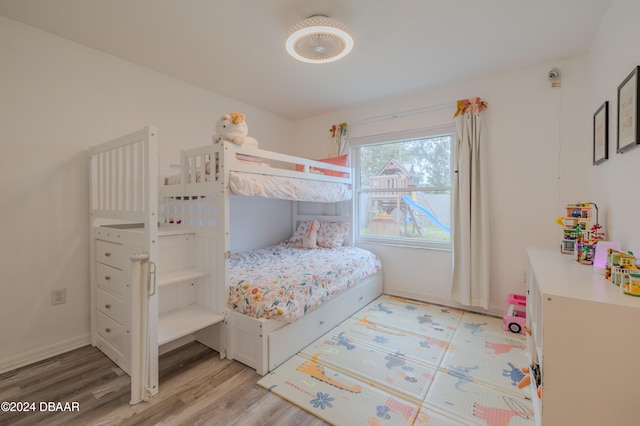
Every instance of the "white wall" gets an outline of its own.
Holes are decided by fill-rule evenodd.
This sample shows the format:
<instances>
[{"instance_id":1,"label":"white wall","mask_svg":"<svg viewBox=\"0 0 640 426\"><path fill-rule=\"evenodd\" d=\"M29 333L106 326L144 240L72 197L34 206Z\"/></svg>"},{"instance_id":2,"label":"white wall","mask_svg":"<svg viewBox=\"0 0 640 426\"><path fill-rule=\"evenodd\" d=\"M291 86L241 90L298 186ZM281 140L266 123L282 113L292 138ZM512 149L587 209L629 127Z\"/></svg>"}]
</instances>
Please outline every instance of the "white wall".
<instances>
[{"instance_id":1,"label":"white wall","mask_svg":"<svg viewBox=\"0 0 640 426\"><path fill-rule=\"evenodd\" d=\"M572 176L575 161L588 161L590 122L580 123L585 111L586 57L581 56L487 77L400 97L392 101L381 102L324 115L296 123L298 139L306 142L295 146L300 155L318 156L325 154L329 125L340 122L355 123L349 130L350 137L388 133L452 123L456 100L478 96L487 101L486 120L491 216L491 311L500 312L510 292L524 292L525 248L530 245L552 247L559 246L561 232L554 219L561 214L560 205L566 202L563 195L567 191L560 176ZM368 245L365 246L381 256L385 270L385 292L440 303L450 303L451 252ZM559 89L551 86L546 73L554 66L560 67L563 74L562 85ZM433 106L439 107L424 112L370 121L366 119ZM586 146L577 155L562 151L574 140L586 141ZM571 194L571 201L581 200L588 195L586 186L581 193Z\"/></svg>"},{"instance_id":2,"label":"white wall","mask_svg":"<svg viewBox=\"0 0 640 426\"><path fill-rule=\"evenodd\" d=\"M608 239L621 242L624 248L640 254L640 227L637 213L640 207L635 188L640 176L640 147L621 155L615 153L617 86L640 62L640 57L633 41L640 39L640 29L636 22L640 12L640 2L632 0L614 0L603 19L590 51L582 55L409 95L365 106L335 112L296 123L296 137L306 143L295 145L299 155L319 156L326 152L328 128L331 124L345 121L358 123L365 119L452 102L458 99L479 96L489 103L486 116L488 137L491 220L491 311L499 312L505 304L507 293L524 290L525 250L527 246L558 248L562 233L555 221L567 203L593 201L599 206L600 223L604 225ZM381 256L385 270L385 291L435 302L448 303L450 288L451 253L380 246L366 246ZM386 133L432 125L438 120L446 123L450 118L431 111L406 117L368 122L350 127L350 134L355 137L365 134ZM610 101L609 160L598 166L592 166L592 114L606 100ZM552 88L546 74L555 65L561 69L561 88Z\"/></svg>"},{"instance_id":3,"label":"white wall","mask_svg":"<svg viewBox=\"0 0 640 426\"><path fill-rule=\"evenodd\" d=\"M598 204L600 212L605 212L604 224L608 239L621 242L623 249L633 251L636 255L640 255L640 224L639 220L640 202L638 195L638 183L640 179L640 147L635 148L623 154L616 154L617 122L617 88L633 69L640 64L640 50L637 45L640 38L640 27L637 20L640 15L640 2L633 0L614 0L603 18L588 59L588 96L586 100L587 110L582 118L583 122L592 122L593 113L605 101L609 101L609 159L600 165L594 166L587 162L583 162L580 174L585 176L590 197ZM591 140L591 133L587 133L584 143Z\"/></svg>"},{"instance_id":4,"label":"white wall","mask_svg":"<svg viewBox=\"0 0 640 426\"><path fill-rule=\"evenodd\" d=\"M211 143L215 122L220 115L236 110L246 112L251 136L258 137L261 147L281 151L290 151L291 140L283 137L292 123L259 109L178 81L0 16L0 147L0 236L0 371L89 342L89 288L88 147L152 124L158 127L158 133L161 168L166 171L170 162L177 163L180 149ZM232 235L242 234L240 241L277 240L290 235L290 221L284 221L286 230L255 218L250 224L268 232L257 232L235 219ZM50 306L51 289L67 288L67 304ZM276 212L265 217L290 216L290 206L285 204L273 205ZM244 209L255 210L250 200L241 204Z\"/></svg>"},{"instance_id":5,"label":"white wall","mask_svg":"<svg viewBox=\"0 0 640 426\"><path fill-rule=\"evenodd\" d=\"M88 342L89 324L88 297L88 178L87 147L152 123L159 128L161 166L176 161L179 149L209 143L217 115L234 110L247 112L251 136L258 137L261 147L313 157L326 157L329 125L344 121L351 122L424 107L451 103L458 99L479 96L489 102L486 118L490 169L492 310L500 311L509 292L523 290L526 246L558 247L562 231L554 222L566 202L593 201L598 204L606 233L629 249L640 252L639 202L633 190L640 174L640 147L622 155L615 154L616 87L640 61L633 40L640 40L640 29L635 22L640 13L640 3L633 0L613 0L588 54L378 102L293 123L252 107L175 80L0 17L0 145L3 149L0 158L0 292L0 369ZM383 258L387 292L443 303L448 302L451 261L450 252L367 246ZM449 121L452 110L444 109L392 119L369 122L351 127L351 135L357 136L430 126ZM591 166L592 114L604 100L610 100L610 159L599 166ZM250 245L249 237L275 241L289 232L257 222L262 231L252 232L244 226L254 205L243 199L232 231L244 236L238 246ZM67 287L67 304L53 307L49 303L51 289ZM546 76L553 65L562 69L562 88L551 88ZM267 221L290 212L287 204L274 203L275 214L266 215ZM294 128L293 139L281 139L288 128ZM631 182L631 190L623 190L620 182Z\"/></svg>"}]
</instances>

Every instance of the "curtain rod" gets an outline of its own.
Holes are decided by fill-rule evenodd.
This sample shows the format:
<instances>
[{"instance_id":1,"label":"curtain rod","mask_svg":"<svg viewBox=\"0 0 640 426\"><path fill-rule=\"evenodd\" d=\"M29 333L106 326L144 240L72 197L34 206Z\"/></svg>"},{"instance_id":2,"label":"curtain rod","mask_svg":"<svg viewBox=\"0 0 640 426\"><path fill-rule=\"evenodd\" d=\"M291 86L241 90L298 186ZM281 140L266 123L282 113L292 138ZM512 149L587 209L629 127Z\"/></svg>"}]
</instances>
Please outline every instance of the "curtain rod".
<instances>
[{"instance_id":1,"label":"curtain rod","mask_svg":"<svg viewBox=\"0 0 640 426\"><path fill-rule=\"evenodd\" d=\"M353 121L348 123L349 126L358 125L380 120L393 119L403 116L406 116L420 113L433 111L447 108L451 108L454 113L458 102L449 102L445 103L431 106L418 108L394 113L377 116Z\"/></svg>"}]
</instances>

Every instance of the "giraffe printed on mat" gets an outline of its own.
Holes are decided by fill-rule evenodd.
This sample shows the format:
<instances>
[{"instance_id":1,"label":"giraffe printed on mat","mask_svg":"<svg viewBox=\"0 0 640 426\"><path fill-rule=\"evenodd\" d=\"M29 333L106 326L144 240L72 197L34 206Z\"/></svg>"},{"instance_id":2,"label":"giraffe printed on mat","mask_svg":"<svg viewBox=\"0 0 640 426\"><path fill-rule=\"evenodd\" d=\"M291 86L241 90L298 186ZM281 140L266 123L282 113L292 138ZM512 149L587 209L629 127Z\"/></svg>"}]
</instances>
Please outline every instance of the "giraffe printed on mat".
<instances>
[{"instance_id":1,"label":"giraffe printed on mat","mask_svg":"<svg viewBox=\"0 0 640 426\"><path fill-rule=\"evenodd\" d=\"M495 407L490 407L484 406L478 403L474 403L473 410L474 417L485 420L487 426L508 426L512 418L517 416L525 419L529 419L533 418L533 413L528 411L526 407L523 404L512 397L504 396L503 399L509 408L507 409Z\"/></svg>"},{"instance_id":2,"label":"giraffe printed on mat","mask_svg":"<svg viewBox=\"0 0 640 426\"><path fill-rule=\"evenodd\" d=\"M407 334L400 331L394 331L390 329L386 329L379 327L374 323L368 320L366 316L357 322L356 326L367 328L375 331L392 335L403 336Z\"/></svg>"},{"instance_id":3,"label":"giraffe printed on mat","mask_svg":"<svg viewBox=\"0 0 640 426\"><path fill-rule=\"evenodd\" d=\"M297 371L308 375L316 379L340 389L350 392L358 393L362 391L362 387L358 385L349 386L332 378L328 377L326 372L323 366L317 363L318 357L322 354L315 354L312 359L305 362L297 368Z\"/></svg>"},{"instance_id":4,"label":"giraffe printed on mat","mask_svg":"<svg viewBox=\"0 0 640 426\"><path fill-rule=\"evenodd\" d=\"M493 343L495 342L486 341L485 343L485 347L494 351L494 355L501 355L510 352L511 350L519 348L520 347L509 344Z\"/></svg>"}]
</instances>

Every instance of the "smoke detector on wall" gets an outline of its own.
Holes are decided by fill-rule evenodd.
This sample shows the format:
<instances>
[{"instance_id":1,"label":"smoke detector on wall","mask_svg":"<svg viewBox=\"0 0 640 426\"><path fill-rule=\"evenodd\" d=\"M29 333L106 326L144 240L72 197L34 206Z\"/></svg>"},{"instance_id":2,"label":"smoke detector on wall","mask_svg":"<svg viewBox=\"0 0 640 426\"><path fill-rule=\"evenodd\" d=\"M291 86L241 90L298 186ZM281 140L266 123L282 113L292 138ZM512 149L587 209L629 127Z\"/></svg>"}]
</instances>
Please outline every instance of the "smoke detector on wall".
<instances>
[{"instance_id":1,"label":"smoke detector on wall","mask_svg":"<svg viewBox=\"0 0 640 426\"><path fill-rule=\"evenodd\" d=\"M352 49L354 44L351 32L345 24L337 20L321 15L316 15L305 19L292 27L288 33L285 45L287 51L291 56L300 61L310 63L323 63L332 62L340 59L347 55Z\"/></svg>"}]
</instances>

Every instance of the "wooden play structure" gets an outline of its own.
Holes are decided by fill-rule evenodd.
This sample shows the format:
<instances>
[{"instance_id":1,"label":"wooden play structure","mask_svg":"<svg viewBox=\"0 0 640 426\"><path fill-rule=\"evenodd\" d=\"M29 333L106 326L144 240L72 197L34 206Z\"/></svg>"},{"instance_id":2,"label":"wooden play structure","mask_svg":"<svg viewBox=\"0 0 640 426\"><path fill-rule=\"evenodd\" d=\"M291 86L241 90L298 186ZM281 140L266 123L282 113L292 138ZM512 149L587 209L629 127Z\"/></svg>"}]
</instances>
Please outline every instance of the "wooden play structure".
<instances>
[{"instance_id":1,"label":"wooden play structure","mask_svg":"<svg viewBox=\"0 0 640 426\"><path fill-rule=\"evenodd\" d=\"M433 212L434 210L426 198L418 199L418 191L399 191L398 188L410 188L419 186L420 178L412 166L406 166L395 160L389 160L376 175L369 177L370 187L377 190L370 193L368 202L369 222L370 233L375 236L390 237L408 236L425 237L425 226L432 223L445 231L449 232L449 226L442 222Z\"/></svg>"}]
</instances>

